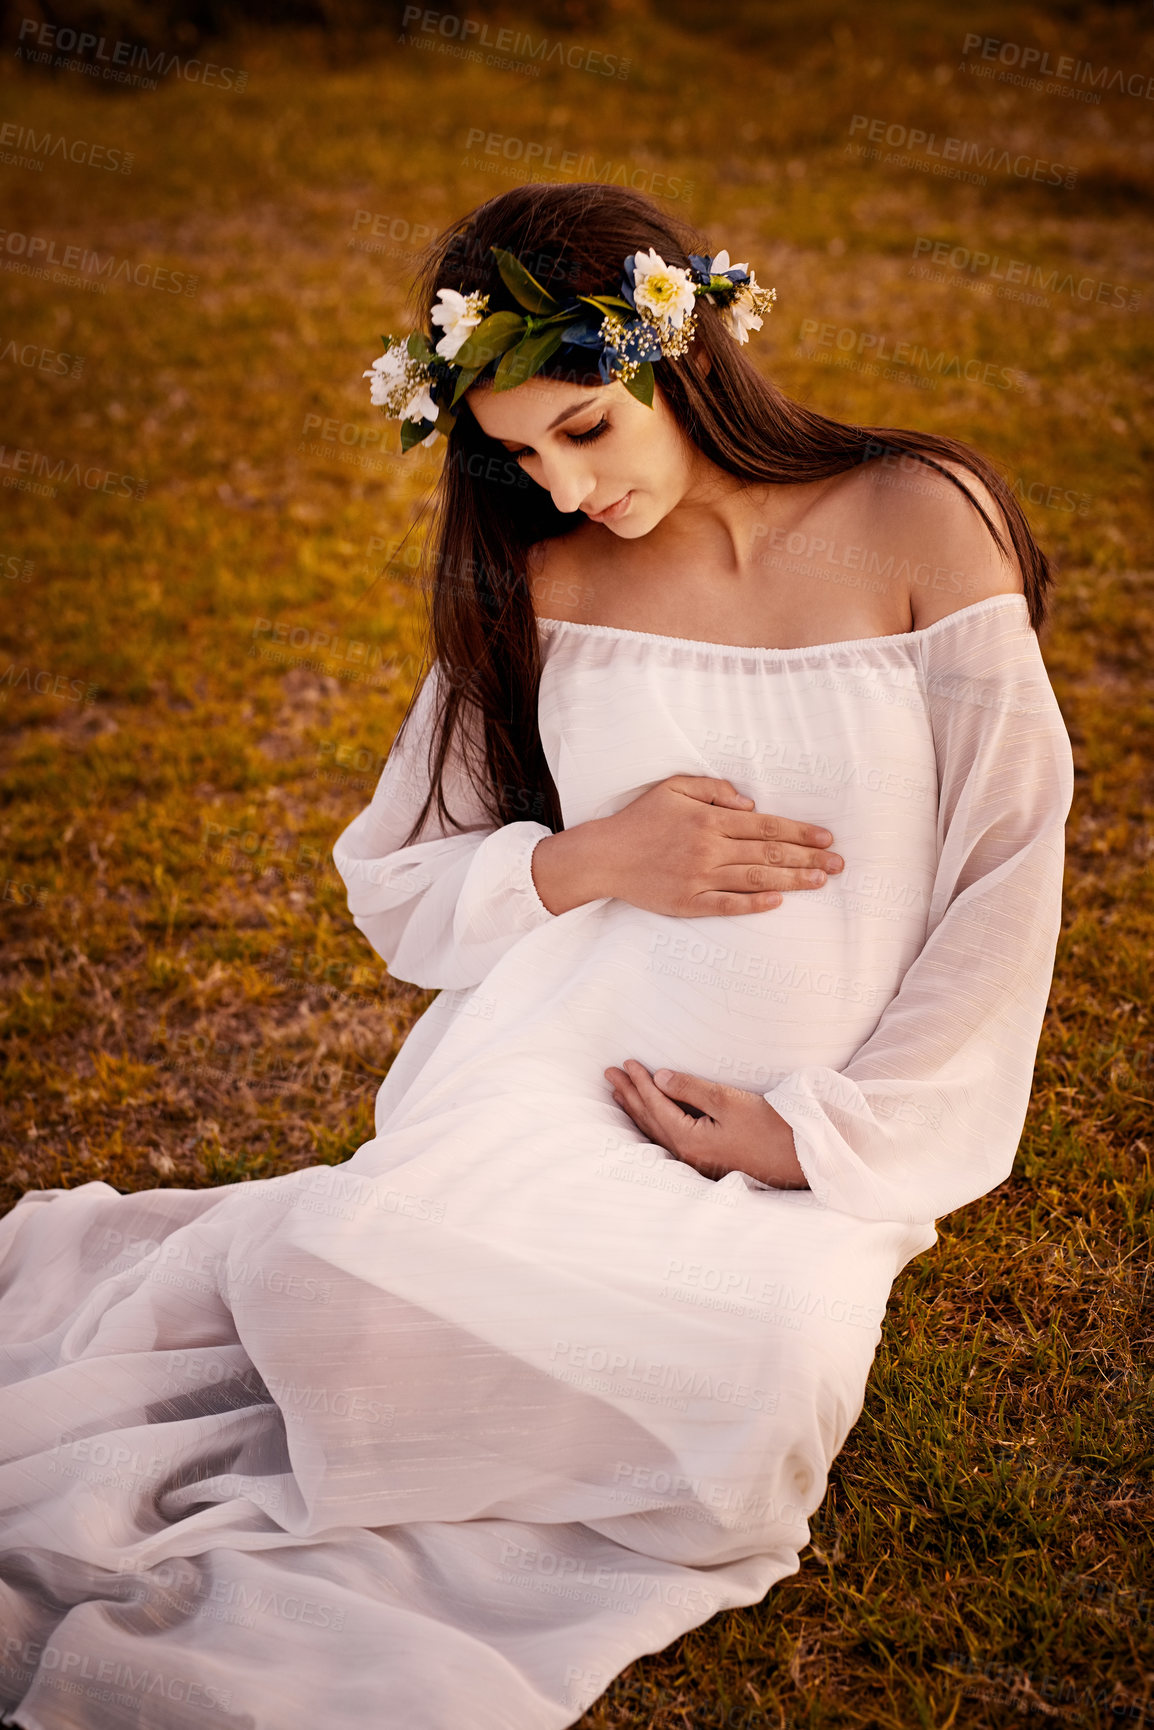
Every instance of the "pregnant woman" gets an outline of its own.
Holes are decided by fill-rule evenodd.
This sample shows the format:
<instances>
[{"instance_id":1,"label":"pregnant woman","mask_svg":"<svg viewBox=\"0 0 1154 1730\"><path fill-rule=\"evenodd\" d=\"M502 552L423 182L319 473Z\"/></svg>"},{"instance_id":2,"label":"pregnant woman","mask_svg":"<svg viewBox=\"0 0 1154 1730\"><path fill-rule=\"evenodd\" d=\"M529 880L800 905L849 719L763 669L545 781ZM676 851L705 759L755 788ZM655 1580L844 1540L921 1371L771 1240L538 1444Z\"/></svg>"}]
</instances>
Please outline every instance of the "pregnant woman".
<instances>
[{"instance_id":1,"label":"pregnant woman","mask_svg":"<svg viewBox=\"0 0 1154 1730\"><path fill-rule=\"evenodd\" d=\"M0 1224L0 1706L23 1730L366 1730L551 1730L573 1724L622 1668L725 1608L753 1604L797 1566L833 1460L858 1416L894 1278L936 1239L935 1221L1008 1177L1024 1119L1057 936L1071 751L1037 646L1048 570L1010 493L986 460L948 438L839 424L787 400L745 357L773 294L638 196L600 186L524 187L491 200L441 238L418 291L419 331L372 364L371 399L402 420L402 445L447 436L436 536L432 658L371 801L334 847L356 923L396 977L438 990L379 1089L375 1133L347 1162L214 1189L31 1191Z\"/></svg>"}]
</instances>

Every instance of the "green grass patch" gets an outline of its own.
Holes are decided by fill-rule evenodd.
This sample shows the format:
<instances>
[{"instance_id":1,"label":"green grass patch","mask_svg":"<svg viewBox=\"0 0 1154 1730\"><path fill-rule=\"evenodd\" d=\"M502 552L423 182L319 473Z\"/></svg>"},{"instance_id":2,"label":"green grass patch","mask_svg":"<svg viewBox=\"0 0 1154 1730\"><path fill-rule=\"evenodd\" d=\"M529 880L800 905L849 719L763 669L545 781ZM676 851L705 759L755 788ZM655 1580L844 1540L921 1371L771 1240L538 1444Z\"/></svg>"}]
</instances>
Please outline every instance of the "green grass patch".
<instances>
[{"instance_id":1,"label":"green grass patch","mask_svg":"<svg viewBox=\"0 0 1154 1730\"><path fill-rule=\"evenodd\" d=\"M100 296L0 270L6 333L85 360L75 379L2 362L7 444L143 482L139 498L64 484L53 499L10 488L0 578L0 829L6 1053L0 1073L0 1207L34 1187L216 1185L344 1160L371 1134L374 1091L429 994L390 979L353 925L329 853L337 832L368 801L420 665L423 611L396 551L436 472L436 454L319 440L306 416L379 431L361 376L386 330L403 328L414 224L434 230L523 171L466 145L471 129L541 141L633 175L677 178L677 208L779 292L753 356L793 395L843 419L921 427L969 439L1004 465L1060 573L1045 653L1076 752L1064 926L1030 1113L1013 1177L993 1195L942 1222L940 1243L898 1279L864 1411L837 1463L800 1572L751 1609L723 1614L624 1672L583 1719L586 1730L867 1729L1020 1724L1024 1713L1086 1726L1154 1718L1153 1371L1149 1354L1154 1078L1149 979L1154 938L1154 584L1150 567L1151 350L1151 104L1120 93L1088 105L974 76L961 50L971 31L1130 71L1152 64L1151 25L1124 8L774 6L622 3L558 9L551 33L630 60L625 81L552 66L527 79L367 35L361 43L287 35L239 35L223 58L251 74L243 96L172 81L144 97L0 66L5 119L133 151L130 179L68 164L5 170L6 227L196 276L195 294L119 283ZM995 174L984 188L845 152L858 114L1076 166L1069 190ZM1014 369L1020 391L944 377L934 390L799 353L807 319ZM955 269L940 283L910 275L918 236L1136 293L1123 308L1056 288L1042 305L1012 303ZM395 223L400 242L361 250L357 211Z\"/></svg>"}]
</instances>

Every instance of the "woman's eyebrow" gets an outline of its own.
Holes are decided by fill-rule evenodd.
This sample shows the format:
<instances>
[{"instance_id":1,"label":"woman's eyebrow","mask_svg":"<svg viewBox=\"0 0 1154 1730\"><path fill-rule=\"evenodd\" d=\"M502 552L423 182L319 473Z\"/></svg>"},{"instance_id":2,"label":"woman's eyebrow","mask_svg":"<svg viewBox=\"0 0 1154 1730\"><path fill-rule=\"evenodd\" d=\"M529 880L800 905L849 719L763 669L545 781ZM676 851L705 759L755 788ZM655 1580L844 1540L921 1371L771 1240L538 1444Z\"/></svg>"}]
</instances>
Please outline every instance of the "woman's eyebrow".
<instances>
[{"instance_id":1,"label":"woman's eyebrow","mask_svg":"<svg viewBox=\"0 0 1154 1730\"><path fill-rule=\"evenodd\" d=\"M561 412L548 426L546 430L551 431L563 422L590 405L587 401L582 401Z\"/></svg>"},{"instance_id":2,"label":"woman's eyebrow","mask_svg":"<svg viewBox=\"0 0 1154 1730\"><path fill-rule=\"evenodd\" d=\"M586 402L580 402L564 410L546 427L545 431L551 431L561 424L591 405ZM495 441L507 446L518 445L519 441L498 437ZM520 447L524 445L524 441L520 441Z\"/></svg>"},{"instance_id":3,"label":"woman's eyebrow","mask_svg":"<svg viewBox=\"0 0 1154 1730\"><path fill-rule=\"evenodd\" d=\"M551 431L561 424L591 405L587 402L579 402L562 411L544 430ZM509 438L497 437L495 441L507 446L517 445L518 441ZM523 446L525 441L520 441Z\"/></svg>"}]
</instances>

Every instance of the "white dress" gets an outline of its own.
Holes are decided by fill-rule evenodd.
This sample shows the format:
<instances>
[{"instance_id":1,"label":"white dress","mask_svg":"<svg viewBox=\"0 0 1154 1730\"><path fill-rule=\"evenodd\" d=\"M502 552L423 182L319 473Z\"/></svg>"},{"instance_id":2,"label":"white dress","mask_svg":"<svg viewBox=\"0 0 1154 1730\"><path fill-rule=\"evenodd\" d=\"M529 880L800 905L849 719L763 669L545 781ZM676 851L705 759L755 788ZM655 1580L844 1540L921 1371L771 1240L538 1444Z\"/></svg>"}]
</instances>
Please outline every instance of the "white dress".
<instances>
[{"instance_id":1,"label":"white dress","mask_svg":"<svg viewBox=\"0 0 1154 1730\"><path fill-rule=\"evenodd\" d=\"M373 797L334 847L357 924L399 978L442 990L406 1041L379 1092L375 1135L347 1163L212 1189L119 1193L103 1182L25 1195L0 1227L0 1708L26 1730L547 1730L573 1724L619 1670L727 1607L752 1604L796 1568L832 1462L859 1413L893 1278L936 1238L934 1221L1008 1176L1023 1122L1058 930L1064 823L1073 787L1069 744L1022 598L1002 595L909 634L776 652L542 619L541 733L568 825L609 814L673 772L724 775L765 810L828 825L847 863L843 876L763 914L675 920L605 898L554 917L538 900L529 866L542 823L490 827L456 764L447 799L471 827L398 847L422 798L433 675ZM737 1172L714 1183L643 1139L601 1073L629 1056L762 1092L792 1125L810 1191L776 1192Z\"/></svg>"}]
</instances>

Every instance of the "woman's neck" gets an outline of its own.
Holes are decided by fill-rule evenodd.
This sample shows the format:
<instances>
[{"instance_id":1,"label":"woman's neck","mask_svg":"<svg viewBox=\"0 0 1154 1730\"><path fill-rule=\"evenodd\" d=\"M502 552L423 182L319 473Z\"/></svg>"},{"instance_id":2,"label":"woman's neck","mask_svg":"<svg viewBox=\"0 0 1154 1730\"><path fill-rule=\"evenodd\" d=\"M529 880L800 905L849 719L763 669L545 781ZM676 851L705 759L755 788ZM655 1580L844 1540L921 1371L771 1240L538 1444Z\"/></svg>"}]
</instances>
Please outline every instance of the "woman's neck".
<instances>
[{"instance_id":1,"label":"woman's neck","mask_svg":"<svg viewBox=\"0 0 1154 1730\"><path fill-rule=\"evenodd\" d=\"M683 497L644 538L644 551L670 568L706 568L721 582L759 581L767 537L773 529L788 532L841 476L803 483L769 483L745 481L722 470L702 456Z\"/></svg>"}]
</instances>

